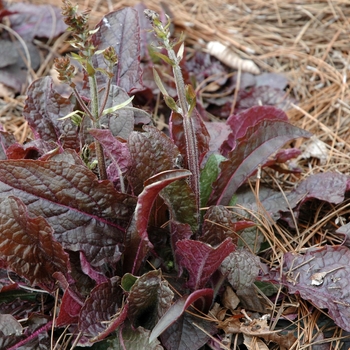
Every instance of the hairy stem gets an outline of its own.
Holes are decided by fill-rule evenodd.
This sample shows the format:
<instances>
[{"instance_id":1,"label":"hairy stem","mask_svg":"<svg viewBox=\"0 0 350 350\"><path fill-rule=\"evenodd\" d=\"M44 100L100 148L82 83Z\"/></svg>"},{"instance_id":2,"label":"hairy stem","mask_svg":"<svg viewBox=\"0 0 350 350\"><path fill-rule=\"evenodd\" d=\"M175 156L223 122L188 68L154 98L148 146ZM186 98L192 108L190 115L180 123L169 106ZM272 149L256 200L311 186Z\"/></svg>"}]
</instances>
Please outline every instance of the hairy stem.
<instances>
[{"instance_id":1,"label":"hairy stem","mask_svg":"<svg viewBox=\"0 0 350 350\"><path fill-rule=\"evenodd\" d=\"M100 128L99 117L99 110L98 91L97 86L96 77L96 75L89 76L90 91L91 99L91 113L93 117L93 127L98 129ZM95 149L98 163L98 167L99 175L100 180L104 180L108 178L107 177L106 167L103 149L101 144L95 139Z\"/></svg>"},{"instance_id":2,"label":"hairy stem","mask_svg":"<svg viewBox=\"0 0 350 350\"><path fill-rule=\"evenodd\" d=\"M185 86L180 66L178 60L174 51L166 39L164 42L169 57L174 63L172 67L176 85L179 104L181 109L181 113L183 118L183 125L186 144L186 152L188 167L192 174L190 181L191 187L195 194L196 198L197 214L199 219L200 195L200 188L199 181L200 177L199 160L197 142L194 127L191 116L189 112L190 108L186 98L186 93Z\"/></svg>"}]
</instances>

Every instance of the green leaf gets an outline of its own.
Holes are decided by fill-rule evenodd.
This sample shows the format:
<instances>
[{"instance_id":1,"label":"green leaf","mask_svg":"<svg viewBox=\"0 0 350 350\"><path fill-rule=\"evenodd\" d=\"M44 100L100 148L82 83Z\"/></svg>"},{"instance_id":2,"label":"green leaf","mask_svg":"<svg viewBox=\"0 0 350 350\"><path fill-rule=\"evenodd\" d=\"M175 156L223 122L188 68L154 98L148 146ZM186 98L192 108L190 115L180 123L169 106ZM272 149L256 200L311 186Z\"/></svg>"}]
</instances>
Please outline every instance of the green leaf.
<instances>
[{"instance_id":1,"label":"green leaf","mask_svg":"<svg viewBox=\"0 0 350 350\"><path fill-rule=\"evenodd\" d=\"M162 93L164 96L168 96L169 95L166 90L157 71L153 66L153 73L155 82L157 85L159 89Z\"/></svg>"},{"instance_id":2,"label":"green leaf","mask_svg":"<svg viewBox=\"0 0 350 350\"><path fill-rule=\"evenodd\" d=\"M167 106L172 110L178 113L180 112L180 109L173 98L167 95L164 95L164 100Z\"/></svg>"},{"instance_id":3,"label":"green leaf","mask_svg":"<svg viewBox=\"0 0 350 350\"><path fill-rule=\"evenodd\" d=\"M152 329L154 326L163 315L169 307L172 301L174 295L168 285L167 281L163 281L161 277L161 273L160 269L155 271L151 271L141 276L132 287L128 299L129 305L128 316L130 320L135 328L141 326L148 329Z\"/></svg>"},{"instance_id":4,"label":"green leaf","mask_svg":"<svg viewBox=\"0 0 350 350\"><path fill-rule=\"evenodd\" d=\"M159 52L156 52L155 50L154 55L156 56L163 60L163 61L171 66L174 66L174 62L167 56Z\"/></svg>"},{"instance_id":5,"label":"green leaf","mask_svg":"<svg viewBox=\"0 0 350 350\"><path fill-rule=\"evenodd\" d=\"M185 224L189 224L191 228L192 232L197 232L198 228L197 211L196 205L195 194L186 180L179 180L169 185L161 191L161 196L164 200L169 208L171 219Z\"/></svg>"},{"instance_id":6,"label":"green leaf","mask_svg":"<svg viewBox=\"0 0 350 350\"><path fill-rule=\"evenodd\" d=\"M134 96L131 97L125 101L119 104L109 108L107 108L103 111L102 115L110 114L116 111L125 107L133 101Z\"/></svg>"},{"instance_id":7,"label":"green leaf","mask_svg":"<svg viewBox=\"0 0 350 350\"><path fill-rule=\"evenodd\" d=\"M211 154L206 163L200 174L200 187L201 199L200 203L201 207L205 207L212 191L212 185L218 176L219 172L219 166L222 161L226 159L226 158L219 154Z\"/></svg>"},{"instance_id":8,"label":"green leaf","mask_svg":"<svg viewBox=\"0 0 350 350\"><path fill-rule=\"evenodd\" d=\"M130 291L132 287L135 283L137 280L139 278L129 273L126 273L122 278L121 282L121 286L124 290L128 292Z\"/></svg>"}]
</instances>

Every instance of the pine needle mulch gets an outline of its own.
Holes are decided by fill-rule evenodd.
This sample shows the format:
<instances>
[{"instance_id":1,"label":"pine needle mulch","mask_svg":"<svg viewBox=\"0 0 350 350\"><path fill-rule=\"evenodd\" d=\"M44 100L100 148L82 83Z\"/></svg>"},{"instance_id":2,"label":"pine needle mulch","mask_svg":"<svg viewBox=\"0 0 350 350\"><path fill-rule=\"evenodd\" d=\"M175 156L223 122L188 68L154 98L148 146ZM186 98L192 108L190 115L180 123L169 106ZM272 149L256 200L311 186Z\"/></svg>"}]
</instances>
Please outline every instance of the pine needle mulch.
<instances>
[{"instance_id":1,"label":"pine needle mulch","mask_svg":"<svg viewBox=\"0 0 350 350\"><path fill-rule=\"evenodd\" d=\"M348 83L350 76L350 4L348 0L323 0L315 2L311 1L279 0L270 1L254 0L238 0L234 2L226 0L197 0L162 2L154 0L144 0L144 4L153 10L166 12L172 19L178 32L184 31L187 46L200 51L208 41L219 41L226 45L240 57L254 61L262 72L271 72L284 74L288 78L289 84L288 94L297 101L287 112L293 124L312 132L325 149L325 157L321 162L317 157L302 163L305 175L328 171L334 171L348 174L350 170L350 94ZM0 121L6 130L13 132L21 143L26 140L29 130L21 116L25 95L17 96L8 92L0 94ZM312 344L320 344L320 339L314 331L317 318L323 313L319 309L310 314L309 306L300 299L298 319L303 321L298 325L299 335L303 336L303 343L293 345L293 349L307 348ZM116 9L137 4L138 0L124 0L116 2L109 0L77 0L81 9L91 8L91 20L96 24L104 14ZM300 235L301 243L324 228L328 220L335 216L348 215L345 205L343 211L341 207L334 208L333 212L324 212L318 210L312 226L305 228L305 233ZM53 58L66 50L63 38L59 38L51 49L49 59L44 60L38 75L50 74ZM335 327L333 335L330 339L338 339L342 337L342 330ZM50 3L57 6L56 0L34 0L29 3ZM302 140L295 146L306 147L310 141ZM335 341L332 349L340 345ZM288 178L292 183L294 178ZM296 177L295 182L301 179Z\"/></svg>"}]
</instances>

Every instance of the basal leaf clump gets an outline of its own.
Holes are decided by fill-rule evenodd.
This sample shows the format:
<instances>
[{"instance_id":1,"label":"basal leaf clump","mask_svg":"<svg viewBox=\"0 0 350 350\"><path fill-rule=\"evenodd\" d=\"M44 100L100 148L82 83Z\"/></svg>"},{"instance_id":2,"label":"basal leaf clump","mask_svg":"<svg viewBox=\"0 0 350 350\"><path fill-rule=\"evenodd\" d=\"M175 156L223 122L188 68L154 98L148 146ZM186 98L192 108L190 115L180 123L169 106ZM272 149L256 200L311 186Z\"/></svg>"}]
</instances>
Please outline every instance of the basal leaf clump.
<instances>
[{"instance_id":1,"label":"basal leaf clump","mask_svg":"<svg viewBox=\"0 0 350 350\"><path fill-rule=\"evenodd\" d=\"M227 121L215 124L207 121L202 101L197 101L196 90L183 76L186 65L199 75L195 60L200 61L198 56L188 63L183 40L173 41L169 18L164 24L157 13L147 10L148 25L135 9L127 8L107 14L91 31L88 24L88 12L82 13L68 1L64 1L63 13L71 34L72 53L56 60L55 64L66 90L60 93L50 77L37 79L28 88L24 114L35 138L21 146L5 131L0 132L0 314L9 315L11 308L19 310L6 330L0 327L0 341L12 350L25 343L37 345L41 342L50 342L48 331L52 324L54 342L62 342L60 335L69 329L71 344L109 349L198 349L210 343L223 340L224 326L209 311L217 303L224 303L223 286L229 285L237 291L243 303L256 297L256 279L283 284L293 293L299 292L302 297L330 310L330 315L337 324L347 329L345 309L336 303L347 303L347 295L338 293L338 299L324 288L319 288L319 303L314 301L315 282L307 285L309 277L321 272L323 286L334 284L324 269L328 261L332 261L333 275L346 281L347 247L326 247L295 258L298 262L291 280L293 254L285 252L283 269L276 271L265 266L261 257L272 249L261 228L264 218L272 226L275 220L282 219L289 223L288 209L298 211L304 202L314 198L333 204L342 199L348 187L347 178L338 174L333 182L326 176L319 178L327 189L321 197L310 178L285 196L264 188L259 199L242 185L264 167L277 167L299 154L296 149L277 151L286 144L299 137L310 137L309 133L290 124L286 114L272 106L257 106L226 116ZM157 128L149 112L155 113L158 92L164 96L164 103L157 101L157 108L167 113L169 132ZM159 50L153 45L146 53L145 36L139 31L144 27L152 28ZM246 327L240 319L248 316L237 312L238 329ZM239 203L250 205L247 211L227 205ZM153 71L155 83L141 77ZM219 68L203 60L212 72ZM38 319L35 326L30 323L34 314ZM301 272L302 281L295 278L296 272ZM42 293L48 296L45 300L37 298ZM173 82L165 79L173 73ZM343 260L336 262L339 251ZM213 137L214 124L218 137ZM78 77L79 69L82 73L82 82ZM140 102L149 100L147 107ZM265 218L260 215L263 205Z\"/></svg>"}]
</instances>

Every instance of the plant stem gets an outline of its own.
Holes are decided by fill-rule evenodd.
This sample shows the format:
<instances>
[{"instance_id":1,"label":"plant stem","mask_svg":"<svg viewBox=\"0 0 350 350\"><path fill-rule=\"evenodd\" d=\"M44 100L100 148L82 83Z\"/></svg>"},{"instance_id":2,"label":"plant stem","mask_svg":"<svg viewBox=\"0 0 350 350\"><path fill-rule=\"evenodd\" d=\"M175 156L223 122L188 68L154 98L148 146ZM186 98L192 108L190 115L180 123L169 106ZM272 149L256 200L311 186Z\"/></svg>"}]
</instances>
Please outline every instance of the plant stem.
<instances>
[{"instance_id":1,"label":"plant stem","mask_svg":"<svg viewBox=\"0 0 350 350\"><path fill-rule=\"evenodd\" d=\"M186 93L185 86L180 66L176 55L170 44L168 39L164 39L165 48L167 49L169 58L173 61L173 72L176 84L178 98L182 116L183 120L184 131L186 143L186 152L188 167L192 174L190 181L193 192L194 191L196 198L197 214L199 219L200 188L199 183L200 174L198 150L197 145L197 141L195 133L194 127L191 116L189 113L190 106L189 105L186 98Z\"/></svg>"},{"instance_id":2,"label":"plant stem","mask_svg":"<svg viewBox=\"0 0 350 350\"><path fill-rule=\"evenodd\" d=\"M99 117L99 103L98 98L97 83L95 73L91 76L89 75L90 92L91 100L91 113L93 117L93 127L98 129L100 128ZM100 180L104 180L107 179L107 175L104 154L103 149L100 143L95 139L95 149L98 163L98 167L99 175Z\"/></svg>"}]
</instances>

